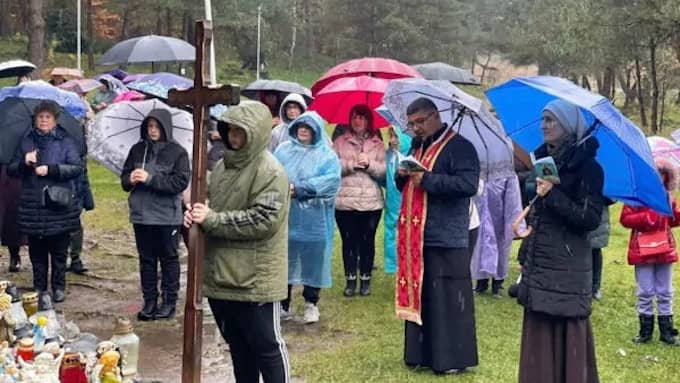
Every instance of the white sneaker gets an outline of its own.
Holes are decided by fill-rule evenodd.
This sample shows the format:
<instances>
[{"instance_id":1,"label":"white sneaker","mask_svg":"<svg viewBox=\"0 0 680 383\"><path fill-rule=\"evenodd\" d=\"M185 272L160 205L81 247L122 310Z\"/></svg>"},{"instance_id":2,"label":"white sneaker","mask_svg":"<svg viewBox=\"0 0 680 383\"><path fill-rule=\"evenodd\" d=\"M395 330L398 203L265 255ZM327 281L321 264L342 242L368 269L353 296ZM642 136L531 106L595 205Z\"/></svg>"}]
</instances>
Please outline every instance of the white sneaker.
<instances>
[{"instance_id":1,"label":"white sneaker","mask_svg":"<svg viewBox=\"0 0 680 383\"><path fill-rule=\"evenodd\" d=\"M281 307L280 312L280 320L282 321L286 321L290 320L294 318L294 313L292 307L292 306L287 310L283 309L283 307Z\"/></svg>"},{"instance_id":2,"label":"white sneaker","mask_svg":"<svg viewBox=\"0 0 680 383\"><path fill-rule=\"evenodd\" d=\"M304 315L303 319L305 324L317 323L319 321L320 315L318 308L315 304L308 302L306 302L304 306Z\"/></svg>"}]
</instances>

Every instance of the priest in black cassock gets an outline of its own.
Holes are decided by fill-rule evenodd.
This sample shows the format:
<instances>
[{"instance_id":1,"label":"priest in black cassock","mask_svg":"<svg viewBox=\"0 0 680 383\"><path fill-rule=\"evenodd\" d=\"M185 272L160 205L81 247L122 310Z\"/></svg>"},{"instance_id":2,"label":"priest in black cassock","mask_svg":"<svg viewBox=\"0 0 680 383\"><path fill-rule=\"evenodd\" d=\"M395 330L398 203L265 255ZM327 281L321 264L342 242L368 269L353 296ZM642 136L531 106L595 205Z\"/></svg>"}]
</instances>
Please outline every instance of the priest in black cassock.
<instances>
[{"instance_id":1,"label":"priest in black cassock","mask_svg":"<svg viewBox=\"0 0 680 383\"><path fill-rule=\"evenodd\" d=\"M397 186L402 192L402 202L398 223L398 237L397 241L398 269L396 283L396 295L397 315L406 321L404 358L407 366L431 368L435 373L460 373L478 364L473 295L470 272L470 257L468 235L470 197L477 193L480 169L477 153L473 145L442 122L435 104L427 98L418 98L407 107L408 126L416 135L410 153L428 170L422 171L410 171L399 167L396 179Z\"/></svg>"}]
</instances>

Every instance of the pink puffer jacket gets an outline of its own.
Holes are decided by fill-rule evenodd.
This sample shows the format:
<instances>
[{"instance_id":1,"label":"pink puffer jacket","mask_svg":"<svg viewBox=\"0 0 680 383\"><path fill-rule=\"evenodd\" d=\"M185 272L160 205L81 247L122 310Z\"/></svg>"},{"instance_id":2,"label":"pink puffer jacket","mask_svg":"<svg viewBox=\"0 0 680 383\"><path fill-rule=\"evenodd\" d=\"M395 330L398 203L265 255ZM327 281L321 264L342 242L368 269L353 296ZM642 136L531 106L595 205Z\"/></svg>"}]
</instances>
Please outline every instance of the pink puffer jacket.
<instances>
[{"instance_id":1,"label":"pink puffer jacket","mask_svg":"<svg viewBox=\"0 0 680 383\"><path fill-rule=\"evenodd\" d=\"M382 189L380 185L384 184L386 167L385 160L385 147L383 142L375 135L365 139L359 138L350 130L336 139L333 145L341 163L342 175L341 187L336 200L336 210L371 211L383 209L384 203ZM367 153L369 160L369 165L367 169L355 169L355 160L361 152Z\"/></svg>"}]
</instances>

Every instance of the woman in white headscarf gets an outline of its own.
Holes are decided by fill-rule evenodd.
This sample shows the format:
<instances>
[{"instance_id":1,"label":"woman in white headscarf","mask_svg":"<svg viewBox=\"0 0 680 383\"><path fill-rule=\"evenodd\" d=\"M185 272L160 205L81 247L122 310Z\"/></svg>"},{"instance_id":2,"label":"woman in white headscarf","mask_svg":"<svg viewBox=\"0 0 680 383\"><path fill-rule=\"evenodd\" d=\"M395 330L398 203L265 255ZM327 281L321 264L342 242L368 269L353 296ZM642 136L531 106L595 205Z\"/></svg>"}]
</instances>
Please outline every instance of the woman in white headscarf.
<instances>
[{"instance_id":1,"label":"woman in white headscarf","mask_svg":"<svg viewBox=\"0 0 680 383\"><path fill-rule=\"evenodd\" d=\"M603 170L594 158L599 145L595 137L585 137L586 127L579 108L563 100L555 100L545 106L542 116L543 145L534 152L537 158L552 156L557 166L560 180L558 185L537 177L535 191L538 196L527 219L530 231L516 234L523 237L520 253L522 276L518 291L518 301L524 308L519 378L519 383L595 383L599 382L595 357L594 339L590 322L592 291L592 260L588 233L598 227L604 205L603 188Z\"/></svg>"}]
</instances>

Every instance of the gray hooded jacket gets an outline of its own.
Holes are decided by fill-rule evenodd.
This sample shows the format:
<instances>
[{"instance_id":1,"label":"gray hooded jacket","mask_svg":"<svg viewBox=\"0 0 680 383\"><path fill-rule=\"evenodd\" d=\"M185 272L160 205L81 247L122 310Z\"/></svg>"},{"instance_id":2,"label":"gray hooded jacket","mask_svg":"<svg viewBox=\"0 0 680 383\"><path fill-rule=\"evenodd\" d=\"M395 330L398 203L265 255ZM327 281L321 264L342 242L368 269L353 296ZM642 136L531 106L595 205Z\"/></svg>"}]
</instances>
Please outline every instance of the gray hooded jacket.
<instances>
[{"instance_id":1,"label":"gray hooded jacket","mask_svg":"<svg viewBox=\"0 0 680 383\"><path fill-rule=\"evenodd\" d=\"M134 224L153 225L181 225L183 216L182 205L182 193L188 186L191 174L187 150L172 139L172 117L169 111L165 109L153 109L142 123L140 135L141 139L130 150L121 175L121 183L124 190L130 192L129 201L130 222ZM147 135L147 125L150 118L157 120L162 128L160 140L154 142ZM138 183L134 186L130 181L130 174L136 169L145 169L150 175L145 183Z\"/></svg>"},{"instance_id":2,"label":"gray hooded jacket","mask_svg":"<svg viewBox=\"0 0 680 383\"><path fill-rule=\"evenodd\" d=\"M296 93L291 93L287 96L286 96L281 104L279 111L279 117L282 122L273 129L272 130L272 137L268 147L269 150L272 154L280 144L289 140L288 126L293 120L286 117L286 105L291 102L294 102L300 105L301 109L301 114L307 110L307 105L303 96Z\"/></svg>"}]
</instances>

